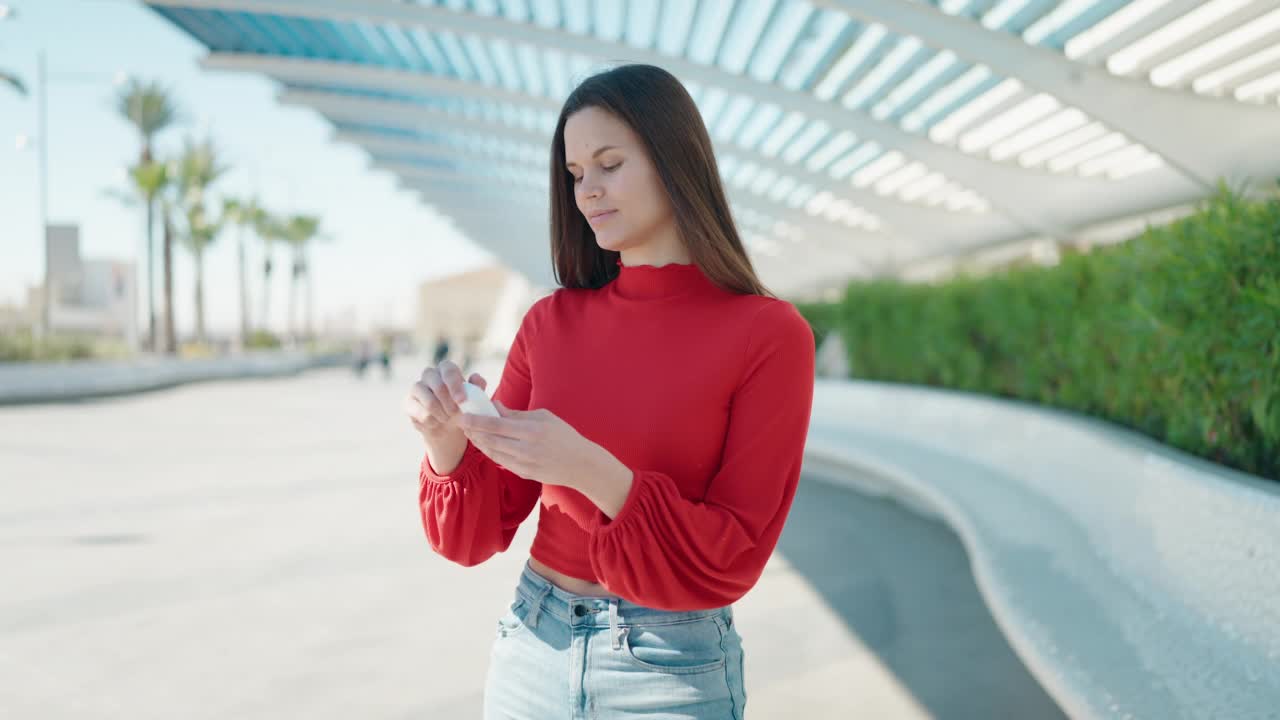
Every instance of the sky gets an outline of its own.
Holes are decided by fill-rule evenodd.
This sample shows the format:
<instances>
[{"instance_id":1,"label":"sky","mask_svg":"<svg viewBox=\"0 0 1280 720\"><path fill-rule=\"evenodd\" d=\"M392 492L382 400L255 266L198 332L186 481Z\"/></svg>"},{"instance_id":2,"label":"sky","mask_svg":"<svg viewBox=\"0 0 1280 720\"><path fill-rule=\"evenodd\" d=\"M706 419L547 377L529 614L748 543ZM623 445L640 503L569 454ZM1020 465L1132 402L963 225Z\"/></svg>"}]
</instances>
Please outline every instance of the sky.
<instances>
[{"instance_id":1,"label":"sky","mask_svg":"<svg viewBox=\"0 0 1280 720\"><path fill-rule=\"evenodd\" d=\"M277 104L277 84L258 75L201 70L197 62L206 53L202 45L140 3L129 0L0 0L15 13L0 23L0 68L19 75L29 88L27 97L0 86L0 305L23 303L27 288L43 282L44 263L39 228L36 79L38 53L45 51L48 71L48 202L50 223L79 223L82 258L136 261L140 293L146 293L144 212L109 195L126 187L123 171L139 157L140 138L114 108L118 78L131 75L170 86L182 112L182 123L157 137L159 153L177 153L186 137L211 138L232 169L212 187L215 198L257 196L265 207L276 212L316 214L328 240L315 245L310 255L315 287L316 327L343 317L360 328L389 324L412 325L418 283L493 264L498 260L409 191L398 190L390 173L371 170L364 150L332 141L332 126L314 111ZM223 232L205 257L206 323L211 334L233 333L238 326L235 228ZM175 247L175 318L180 335L194 329L193 263L189 254ZM270 301L272 330L282 330L286 325L288 257L278 249ZM254 320L260 303L262 254L259 245L245 240ZM139 300L140 327L145 328L146 304Z\"/></svg>"}]
</instances>

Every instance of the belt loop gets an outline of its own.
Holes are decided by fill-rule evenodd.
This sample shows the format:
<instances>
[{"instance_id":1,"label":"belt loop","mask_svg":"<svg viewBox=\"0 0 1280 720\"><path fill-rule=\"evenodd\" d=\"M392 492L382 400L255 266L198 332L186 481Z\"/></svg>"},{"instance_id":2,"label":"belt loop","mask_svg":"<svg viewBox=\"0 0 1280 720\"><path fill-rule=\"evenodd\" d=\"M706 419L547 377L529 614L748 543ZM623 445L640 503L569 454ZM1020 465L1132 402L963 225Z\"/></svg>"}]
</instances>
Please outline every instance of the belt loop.
<instances>
[{"instance_id":1,"label":"belt loop","mask_svg":"<svg viewBox=\"0 0 1280 720\"><path fill-rule=\"evenodd\" d=\"M534 599L534 607L525 620L525 624L531 628L536 628L540 612L542 608L542 604L546 595L551 588L551 584L547 584L540 589Z\"/></svg>"},{"instance_id":2,"label":"belt loop","mask_svg":"<svg viewBox=\"0 0 1280 720\"><path fill-rule=\"evenodd\" d=\"M612 646L615 651L621 649L621 636L619 632L618 603L617 598L609 598L609 618L610 634L612 641Z\"/></svg>"}]
</instances>

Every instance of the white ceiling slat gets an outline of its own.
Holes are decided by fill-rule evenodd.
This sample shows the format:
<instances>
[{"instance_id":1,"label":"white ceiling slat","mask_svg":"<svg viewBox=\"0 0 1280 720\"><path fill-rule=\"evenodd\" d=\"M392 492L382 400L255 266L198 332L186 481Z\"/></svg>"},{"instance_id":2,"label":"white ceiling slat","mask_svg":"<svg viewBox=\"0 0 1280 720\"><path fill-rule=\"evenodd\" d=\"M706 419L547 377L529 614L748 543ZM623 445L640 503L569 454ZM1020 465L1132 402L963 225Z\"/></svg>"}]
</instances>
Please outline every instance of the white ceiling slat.
<instances>
[{"instance_id":1,"label":"white ceiling slat","mask_svg":"<svg viewBox=\"0 0 1280 720\"><path fill-rule=\"evenodd\" d=\"M618 42L623 36L626 17L622 0L595 0L592 10L593 17L592 30L596 37L609 42Z\"/></svg>"},{"instance_id":2,"label":"white ceiling slat","mask_svg":"<svg viewBox=\"0 0 1280 720\"><path fill-rule=\"evenodd\" d=\"M525 79L522 74L514 55L512 44L501 40L492 40L486 43L482 42L478 45L489 59L501 80L502 85L509 90L519 92L523 90L532 90L524 85Z\"/></svg>"},{"instance_id":3,"label":"white ceiling slat","mask_svg":"<svg viewBox=\"0 0 1280 720\"><path fill-rule=\"evenodd\" d=\"M550 83L549 70L545 68L542 60L543 54L533 46L525 44L521 44L516 47L517 65L522 72L525 88L530 95L542 97L550 95L549 87Z\"/></svg>"},{"instance_id":4,"label":"white ceiling slat","mask_svg":"<svg viewBox=\"0 0 1280 720\"><path fill-rule=\"evenodd\" d=\"M730 17L734 11L736 3L729 0L722 0L717 2L703 2L698 5L698 13L693 25L686 56L691 60L702 65L714 65L725 34L725 29Z\"/></svg>"},{"instance_id":5,"label":"white ceiling slat","mask_svg":"<svg viewBox=\"0 0 1280 720\"><path fill-rule=\"evenodd\" d=\"M1193 72L1209 67L1216 61L1259 42L1269 43L1270 49L1280 48L1280 44L1275 44L1274 34L1280 29L1280 8L1269 12L1197 46L1193 49L1163 63L1152 70L1150 80L1155 85L1165 87L1180 83Z\"/></svg>"},{"instance_id":6,"label":"white ceiling slat","mask_svg":"<svg viewBox=\"0 0 1280 720\"><path fill-rule=\"evenodd\" d=\"M1113 54L1107 60L1107 69L1118 75L1130 74L1149 64L1151 59L1160 57L1162 53L1189 41L1211 24L1218 22L1235 12L1248 6L1254 0L1211 0L1205 3Z\"/></svg>"},{"instance_id":7,"label":"white ceiling slat","mask_svg":"<svg viewBox=\"0 0 1280 720\"><path fill-rule=\"evenodd\" d=\"M807 25L807 31L803 31L795 46L779 71L779 77L783 87L792 91L800 90L806 86L809 78L817 72L824 59L835 49L850 30L852 23L843 13L823 9L811 16Z\"/></svg>"},{"instance_id":8,"label":"white ceiling slat","mask_svg":"<svg viewBox=\"0 0 1280 720\"><path fill-rule=\"evenodd\" d=\"M569 32L580 35L587 35L592 29L592 10L590 0L563 0L563 12L562 16L564 25Z\"/></svg>"},{"instance_id":9,"label":"white ceiling slat","mask_svg":"<svg viewBox=\"0 0 1280 720\"><path fill-rule=\"evenodd\" d=\"M658 33L659 14L662 8L662 4L656 0L629 0L627 7L628 12L625 30L625 41L635 47L648 49L653 47Z\"/></svg>"},{"instance_id":10,"label":"white ceiling slat","mask_svg":"<svg viewBox=\"0 0 1280 720\"><path fill-rule=\"evenodd\" d=\"M752 77L763 82L773 82L779 75L784 66L785 59L805 36L805 28L814 11L810 3L797 0L784 0L777 12L777 17L762 30L764 36L757 51L753 55L747 70Z\"/></svg>"},{"instance_id":11,"label":"white ceiling slat","mask_svg":"<svg viewBox=\"0 0 1280 720\"><path fill-rule=\"evenodd\" d=\"M814 95L823 100L829 100L839 93L846 83L868 60L879 45L889 37L883 25L873 24L863 29L835 63L815 86Z\"/></svg>"},{"instance_id":12,"label":"white ceiling slat","mask_svg":"<svg viewBox=\"0 0 1280 720\"><path fill-rule=\"evenodd\" d=\"M1247 55L1231 63L1200 76L1193 83L1193 88L1196 92L1208 94L1232 91L1244 83L1256 79L1260 75L1268 74L1269 69L1280 69L1280 43Z\"/></svg>"},{"instance_id":13,"label":"white ceiling slat","mask_svg":"<svg viewBox=\"0 0 1280 720\"><path fill-rule=\"evenodd\" d=\"M737 74L745 72L750 61L765 34L766 24L771 18L779 0L737 0L738 10L728 28L719 55L719 64L728 71Z\"/></svg>"},{"instance_id":14,"label":"white ceiling slat","mask_svg":"<svg viewBox=\"0 0 1280 720\"><path fill-rule=\"evenodd\" d=\"M856 83L842 98L841 103L846 108L859 109L883 89L892 78L904 69L907 63L923 49L919 39L912 37L898 38L897 44L881 60L874 68L861 78Z\"/></svg>"},{"instance_id":15,"label":"white ceiling slat","mask_svg":"<svg viewBox=\"0 0 1280 720\"><path fill-rule=\"evenodd\" d=\"M930 138L939 143L949 143L967 128L980 119L999 108L1008 104L1024 90L1021 83L1012 78L1008 78L952 113L930 130Z\"/></svg>"},{"instance_id":16,"label":"white ceiling slat","mask_svg":"<svg viewBox=\"0 0 1280 720\"><path fill-rule=\"evenodd\" d=\"M693 24L693 19L697 6L695 2L663 2L662 21L660 25L661 31L657 33L657 50L664 55L673 56L683 56Z\"/></svg>"}]
</instances>

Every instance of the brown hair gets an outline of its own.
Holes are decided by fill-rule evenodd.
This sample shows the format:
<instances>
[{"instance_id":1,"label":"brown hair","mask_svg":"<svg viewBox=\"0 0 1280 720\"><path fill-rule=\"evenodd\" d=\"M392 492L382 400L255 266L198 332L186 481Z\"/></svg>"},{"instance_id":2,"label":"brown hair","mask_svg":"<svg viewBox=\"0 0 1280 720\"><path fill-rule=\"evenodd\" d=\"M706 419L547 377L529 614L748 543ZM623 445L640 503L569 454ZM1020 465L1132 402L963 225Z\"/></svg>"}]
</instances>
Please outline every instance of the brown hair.
<instances>
[{"instance_id":1,"label":"brown hair","mask_svg":"<svg viewBox=\"0 0 1280 720\"><path fill-rule=\"evenodd\" d=\"M638 134L658 174L672 204L677 229L694 262L710 280L722 288L737 293L777 297L759 282L731 217L708 133L697 108L684 86L666 70L652 65L627 64L593 75L578 85L565 101L557 121L551 151L551 252L556 281L568 288L598 288L610 282L621 271L617 264L620 252L599 248L593 231L576 206L572 177L565 169L564 127L569 116L586 107L596 107L614 115Z\"/></svg>"}]
</instances>

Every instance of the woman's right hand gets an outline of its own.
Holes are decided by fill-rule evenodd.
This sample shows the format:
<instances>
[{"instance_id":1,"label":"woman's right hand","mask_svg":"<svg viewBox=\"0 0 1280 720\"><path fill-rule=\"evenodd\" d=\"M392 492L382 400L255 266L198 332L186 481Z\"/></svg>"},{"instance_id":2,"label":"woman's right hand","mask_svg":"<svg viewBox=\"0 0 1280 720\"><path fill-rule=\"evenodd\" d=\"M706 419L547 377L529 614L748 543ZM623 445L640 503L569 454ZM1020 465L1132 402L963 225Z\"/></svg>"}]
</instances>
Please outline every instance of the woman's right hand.
<instances>
[{"instance_id":1,"label":"woman's right hand","mask_svg":"<svg viewBox=\"0 0 1280 720\"><path fill-rule=\"evenodd\" d=\"M414 428L428 441L453 436L462 436L462 431L457 425L456 418L462 414L459 404L467 399L461 369L453 362L446 359L436 367L426 367L419 380L413 384L405 401L405 409ZM486 389L487 383L479 373L473 373L468 380L482 389Z\"/></svg>"}]
</instances>

